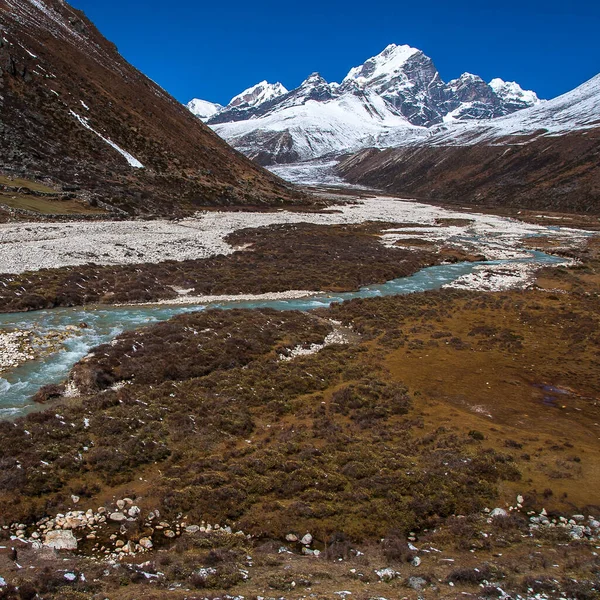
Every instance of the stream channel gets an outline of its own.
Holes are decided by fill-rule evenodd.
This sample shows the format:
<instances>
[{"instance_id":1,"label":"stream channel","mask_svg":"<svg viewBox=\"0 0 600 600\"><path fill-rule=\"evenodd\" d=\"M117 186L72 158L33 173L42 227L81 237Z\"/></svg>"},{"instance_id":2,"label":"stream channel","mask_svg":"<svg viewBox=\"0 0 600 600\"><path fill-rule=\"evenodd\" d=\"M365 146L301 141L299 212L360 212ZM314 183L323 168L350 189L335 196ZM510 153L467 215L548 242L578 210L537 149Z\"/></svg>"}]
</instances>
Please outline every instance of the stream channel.
<instances>
[{"instance_id":1,"label":"stream channel","mask_svg":"<svg viewBox=\"0 0 600 600\"><path fill-rule=\"evenodd\" d=\"M159 305L97 306L70 308L59 308L23 313L0 314L0 328L6 330L18 329L35 332L43 337L46 332L61 330L85 322L89 327L80 330L62 344L59 351L25 363L0 377L0 419L11 418L24 414L35 408L30 398L42 385L61 382L66 378L73 365L87 354L93 347L110 341L123 332L168 319L179 314L213 308L223 309L242 308L271 308L279 310L295 310L304 311L327 307L333 303L354 299L406 294L438 289L473 271L477 266L526 263L546 265L563 263L563 259L533 250L528 258L479 262L465 262L427 267L408 277L399 278L382 284L371 285L354 292L338 293L326 293L302 298L282 300L234 301L209 304L175 305Z\"/></svg>"}]
</instances>

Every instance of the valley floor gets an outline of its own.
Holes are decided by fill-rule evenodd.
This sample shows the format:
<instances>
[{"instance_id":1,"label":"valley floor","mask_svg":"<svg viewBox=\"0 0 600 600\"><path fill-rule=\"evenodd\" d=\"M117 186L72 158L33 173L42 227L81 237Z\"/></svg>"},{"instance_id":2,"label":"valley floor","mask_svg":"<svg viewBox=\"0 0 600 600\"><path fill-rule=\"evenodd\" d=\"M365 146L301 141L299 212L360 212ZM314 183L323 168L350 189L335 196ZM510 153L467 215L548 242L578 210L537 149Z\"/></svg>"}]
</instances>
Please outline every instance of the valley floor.
<instances>
[{"instance_id":1,"label":"valley floor","mask_svg":"<svg viewBox=\"0 0 600 600\"><path fill-rule=\"evenodd\" d=\"M412 273L425 265L486 258L510 263L485 266L451 288L405 296L359 299L306 313L266 309L193 312L122 335L97 348L74 367L66 384L43 387L38 397L48 408L0 426L0 598L131 599L351 599L518 598L593 600L598 597L600 526L600 353L600 239L585 229L547 227L534 215L525 222L496 215L450 210L390 198L337 195L338 203L321 213L208 212L182 222L28 224L24 258L0 279L0 299L5 311L100 302L179 300L191 295L279 293L291 290L343 290ZM521 270L513 263L533 249L556 253L571 261L561 266ZM18 257L18 228L5 224L0 231L8 256ZM60 537L76 551L56 551L48 545ZM173 254L161 252L175 239Z\"/></svg>"}]
</instances>

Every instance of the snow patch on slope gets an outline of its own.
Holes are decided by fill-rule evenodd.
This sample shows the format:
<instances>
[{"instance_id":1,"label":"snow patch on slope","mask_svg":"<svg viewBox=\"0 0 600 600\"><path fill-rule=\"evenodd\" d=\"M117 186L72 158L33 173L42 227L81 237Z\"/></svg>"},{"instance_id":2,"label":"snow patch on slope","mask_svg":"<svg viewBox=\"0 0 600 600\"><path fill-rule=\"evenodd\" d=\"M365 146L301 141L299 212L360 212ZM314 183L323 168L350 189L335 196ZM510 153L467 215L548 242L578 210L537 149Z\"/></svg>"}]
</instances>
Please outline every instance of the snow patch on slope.
<instances>
[{"instance_id":1,"label":"snow patch on slope","mask_svg":"<svg viewBox=\"0 0 600 600\"><path fill-rule=\"evenodd\" d=\"M131 167L136 168L144 168L144 165L129 153L121 148L111 140L103 136L89 125L86 118L82 117L73 111L69 110L70 114L76 118L80 123L84 127L95 134L105 142L111 146L125 158Z\"/></svg>"}]
</instances>

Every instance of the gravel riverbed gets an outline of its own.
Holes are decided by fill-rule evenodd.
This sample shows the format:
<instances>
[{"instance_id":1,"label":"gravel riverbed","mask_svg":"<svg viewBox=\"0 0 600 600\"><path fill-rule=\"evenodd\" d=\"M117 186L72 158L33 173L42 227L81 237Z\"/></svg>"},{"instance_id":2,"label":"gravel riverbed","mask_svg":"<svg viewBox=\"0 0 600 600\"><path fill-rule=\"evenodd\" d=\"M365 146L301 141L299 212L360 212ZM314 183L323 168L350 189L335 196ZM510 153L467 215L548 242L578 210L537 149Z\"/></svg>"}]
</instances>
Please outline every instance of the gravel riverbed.
<instances>
[{"instance_id":1,"label":"gravel riverbed","mask_svg":"<svg viewBox=\"0 0 600 600\"><path fill-rule=\"evenodd\" d=\"M590 234L580 230L539 226L492 215L459 212L405 200L375 197L366 199L356 199L351 203L332 206L328 212L310 213L279 211L270 213L258 212L229 212L207 211L185 220L77 222L65 223L13 223L0 225L0 273L12 273L93 263L106 265L117 264L156 263L169 260L202 259L221 254L230 254L237 249L225 241L228 234L241 229L263 227L279 224L309 223L323 225L355 224L372 221L408 224L404 227L391 229L382 239L382 244L395 244L408 237L420 236L421 240L479 251L489 259L513 258L522 256L521 243L525 237L544 235L574 243ZM442 220L460 219L464 225L446 225Z\"/></svg>"}]
</instances>

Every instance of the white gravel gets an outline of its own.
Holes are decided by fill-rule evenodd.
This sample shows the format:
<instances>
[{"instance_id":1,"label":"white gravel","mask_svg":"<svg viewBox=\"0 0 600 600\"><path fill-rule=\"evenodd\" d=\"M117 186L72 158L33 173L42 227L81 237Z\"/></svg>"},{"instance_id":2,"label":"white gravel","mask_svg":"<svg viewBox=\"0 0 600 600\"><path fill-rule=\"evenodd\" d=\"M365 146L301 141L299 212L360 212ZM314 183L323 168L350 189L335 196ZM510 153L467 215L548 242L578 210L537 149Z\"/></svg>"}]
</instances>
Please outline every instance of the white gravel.
<instances>
[{"instance_id":1,"label":"white gravel","mask_svg":"<svg viewBox=\"0 0 600 600\"><path fill-rule=\"evenodd\" d=\"M529 286L533 282L535 273L540 266L532 263L525 264L512 264L488 266L477 266L472 273L460 277L456 280L442 287L449 288L495 292L511 289L523 289Z\"/></svg>"},{"instance_id":2,"label":"white gravel","mask_svg":"<svg viewBox=\"0 0 600 600\"><path fill-rule=\"evenodd\" d=\"M585 232L565 228L557 231L500 217L475 213L467 214L411 201L376 197L357 200L352 204L336 206L328 213L308 213L281 211L270 213L226 212L203 212L192 218L179 221L74 222L70 223L13 223L0 225L0 273L19 273L24 271L87 264L117 264L154 263L169 260L201 259L220 254L231 254L235 249L223 240L230 233L243 228L264 227L275 224L309 223L328 225L361 223L367 221L383 221L429 225L427 229L413 228L392 230L382 239L385 244L392 244L403 238L416 236L439 243L447 242L473 250L478 249L489 258L514 258L524 236L541 234L561 239L569 238L569 244L584 238ZM435 220L441 218L469 218L473 221L465 227L436 227Z\"/></svg>"},{"instance_id":3,"label":"white gravel","mask_svg":"<svg viewBox=\"0 0 600 600\"><path fill-rule=\"evenodd\" d=\"M30 334L22 331L11 331L9 332L0 332L0 372L4 370L12 368L22 363L35 358L35 352L33 348Z\"/></svg>"},{"instance_id":4,"label":"white gravel","mask_svg":"<svg viewBox=\"0 0 600 600\"><path fill-rule=\"evenodd\" d=\"M305 298L319 294L321 292L302 290L289 290L282 292L277 292L258 294L207 295L197 296L183 294L176 298L160 300L156 302L140 303L133 303L137 306L170 305L194 305L225 302L243 302L247 301L251 302L284 300ZM116 306L131 306L131 303Z\"/></svg>"}]
</instances>

